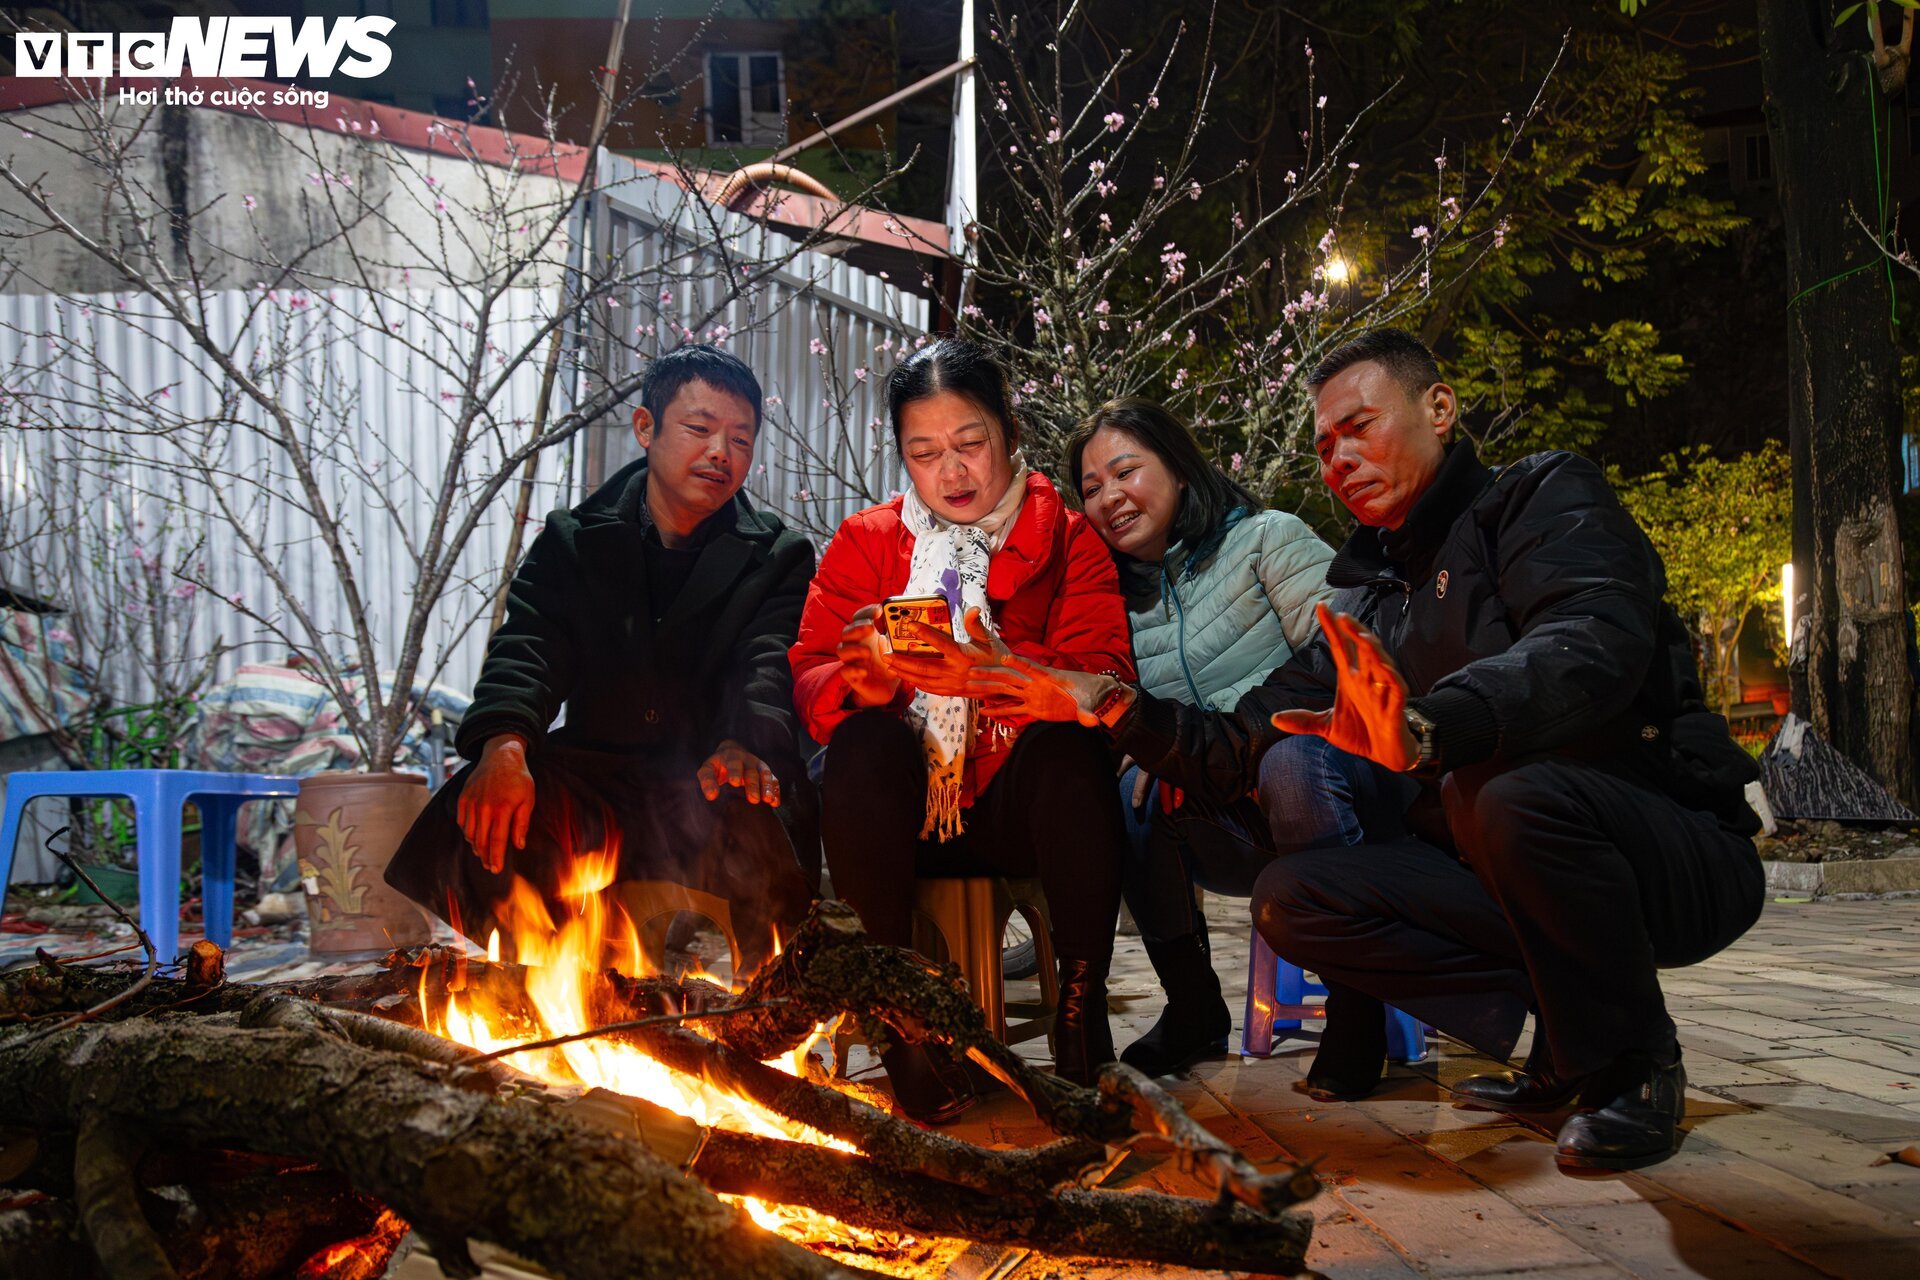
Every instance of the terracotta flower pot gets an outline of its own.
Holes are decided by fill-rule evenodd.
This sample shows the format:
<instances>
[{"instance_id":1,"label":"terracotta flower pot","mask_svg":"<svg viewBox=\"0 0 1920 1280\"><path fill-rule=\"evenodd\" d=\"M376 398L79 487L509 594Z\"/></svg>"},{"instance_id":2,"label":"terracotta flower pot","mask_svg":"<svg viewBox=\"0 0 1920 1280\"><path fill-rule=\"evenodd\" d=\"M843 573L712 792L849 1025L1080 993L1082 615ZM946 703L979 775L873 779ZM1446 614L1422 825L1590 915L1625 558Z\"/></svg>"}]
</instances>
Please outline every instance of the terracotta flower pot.
<instances>
[{"instance_id":1,"label":"terracotta flower pot","mask_svg":"<svg viewBox=\"0 0 1920 1280\"><path fill-rule=\"evenodd\" d=\"M428 918L417 906L385 883L385 870L399 844L430 798L424 776L398 772L385 774L325 773L301 779L295 818L295 842L310 920L310 951L316 956L424 945L432 936Z\"/></svg>"}]
</instances>

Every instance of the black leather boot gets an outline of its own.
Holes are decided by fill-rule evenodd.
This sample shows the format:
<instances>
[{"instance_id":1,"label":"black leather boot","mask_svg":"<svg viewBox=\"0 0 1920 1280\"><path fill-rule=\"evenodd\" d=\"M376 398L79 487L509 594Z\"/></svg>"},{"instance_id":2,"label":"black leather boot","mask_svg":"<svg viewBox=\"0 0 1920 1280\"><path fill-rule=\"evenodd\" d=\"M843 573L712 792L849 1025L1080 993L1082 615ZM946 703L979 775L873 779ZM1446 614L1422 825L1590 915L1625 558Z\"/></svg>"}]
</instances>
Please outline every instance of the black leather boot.
<instances>
[{"instance_id":1,"label":"black leather boot","mask_svg":"<svg viewBox=\"0 0 1920 1280\"><path fill-rule=\"evenodd\" d=\"M1115 1060L1108 1015L1106 982L1109 962L1061 959L1058 966L1059 1002L1054 1024L1055 1074L1082 1086L1092 1085L1100 1067Z\"/></svg>"},{"instance_id":2,"label":"black leather boot","mask_svg":"<svg viewBox=\"0 0 1920 1280\"><path fill-rule=\"evenodd\" d=\"M1619 1170L1636 1169L1664 1161L1677 1151L1680 1139L1679 1123L1684 1118L1686 1077L1677 1049L1670 1063L1662 1064L1643 1057L1627 1058L1594 1078L1609 1077L1619 1089L1612 1099L1594 1110L1577 1112L1559 1129L1556 1158L1561 1166ZM1591 1083L1586 1097L1593 1096Z\"/></svg>"},{"instance_id":3,"label":"black leather boot","mask_svg":"<svg viewBox=\"0 0 1920 1280\"><path fill-rule=\"evenodd\" d=\"M1304 1081L1296 1083L1295 1088L1318 1101L1357 1101L1373 1094L1382 1076L1388 1051L1383 1002L1357 990L1328 982L1324 1025L1319 1049Z\"/></svg>"},{"instance_id":4,"label":"black leather boot","mask_svg":"<svg viewBox=\"0 0 1920 1280\"><path fill-rule=\"evenodd\" d=\"M895 1043L881 1054L895 1102L902 1112L916 1122L931 1125L943 1124L956 1118L970 1108L977 1099L963 1068L953 1061L944 1046Z\"/></svg>"},{"instance_id":5,"label":"black leather boot","mask_svg":"<svg viewBox=\"0 0 1920 1280\"><path fill-rule=\"evenodd\" d=\"M1224 1054L1232 1022L1203 932L1162 940L1142 939L1166 997L1164 1009L1152 1029L1123 1050L1119 1060L1152 1077L1170 1074L1199 1059Z\"/></svg>"},{"instance_id":6,"label":"black leather boot","mask_svg":"<svg viewBox=\"0 0 1920 1280\"><path fill-rule=\"evenodd\" d=\"M1587 1076L1564 1077L1556 1072L1544 1037L1536 1027L1534 1042L1522 1070L1468 1077L1457 1082L1450 1088L1455 1101L1464 1108L1516 1113L1552 1112L1572 1102L1587 1082Z\"/></svg>"}]
</instances>

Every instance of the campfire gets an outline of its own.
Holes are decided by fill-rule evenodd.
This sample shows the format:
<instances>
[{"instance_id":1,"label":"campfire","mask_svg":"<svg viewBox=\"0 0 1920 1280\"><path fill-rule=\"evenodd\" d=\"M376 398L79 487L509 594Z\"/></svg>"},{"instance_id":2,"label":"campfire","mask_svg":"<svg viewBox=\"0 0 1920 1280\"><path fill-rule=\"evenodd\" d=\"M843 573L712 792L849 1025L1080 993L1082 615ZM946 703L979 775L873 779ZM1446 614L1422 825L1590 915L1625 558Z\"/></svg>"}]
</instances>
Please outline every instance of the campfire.
<instances>
[{"instance_id":1,"label":"campfire","mask_svg":"<svg viewBox=\"0 0 1920 1280\"><path fill-rule=\"evenodd\" d=\"M611 892L618 854L601 850L577 857L561 894L572 912L556 924L541 896L523 880L516 879L506 908L510 932L519 961L526 967L524 992L536 1022L481 996L451 992L438 1003L427 989L424 967L419 997L425 1027L442 1037L482 1051L551 1085L602 1089L660 1107L698 1126L856 1153L852 1143L786 1117L744 1095L666 1065L635 1046L610 1037L588 1037L516 1053L513 1047L586 1033L599 1026L595 1013L616 996L605 985L607 971L633 979L655 978L637 927ZM821 1212L746 1195L721 1194L720 1200L740 1206L757 1225L819 1252L853 1257L898 1274L919 1274L937 1257L962 1251L966 1242L916 1240L911 1234L854 1227ZM830 1046L836 1023L822 1023L797 1047L762 1064L792 1076L835 1088L812 1051L818 1045ZM715 981L697 967L682 979L697 986ZM488 962L500 960L500 933L489 939ZM854 1097L869 1097L865 1091L840 1083Z\"/></svg>"},{"instance_id":2,"label":"campfire","mask_svg":"<svg viewBox=\"0 0 1920 1280\"><path fill-rule=\"evenodd\" d=\"M467 1242L484 1239L570 1280L650 1274L741 1276L940 1275L969 1243L1071 1256L1283 1274L1301 1270L1312 1220L1292 1207L1318 1190L1307 1168L1264 1173L1190 1119L1158 1085L1115 1063L1087 1090L1036 1069L994 1038L952 969L867 939L849 908L825 901L745 985L651 971L634 924L613 904L611 855L578 857L558 921L537 893L520 885L507 917L510 960L436 947L394 953L378 973L267 987L226 983L217 947L199 942L182 973L42 957L35 969L0 977L0 1274L11 1276L226 1277L374 1280L411 1231L451 1276L478 1274ZM877 1092L832 1079L814 1051L844 1017L870 1042L940 1040L1007 1086L1058 1138L1030 1150L991 1150L897 1119ZM1138 1139L1166 1143L1215 1191L1210 1200L1094 1185Z\"/></svg>"}]
</instances>

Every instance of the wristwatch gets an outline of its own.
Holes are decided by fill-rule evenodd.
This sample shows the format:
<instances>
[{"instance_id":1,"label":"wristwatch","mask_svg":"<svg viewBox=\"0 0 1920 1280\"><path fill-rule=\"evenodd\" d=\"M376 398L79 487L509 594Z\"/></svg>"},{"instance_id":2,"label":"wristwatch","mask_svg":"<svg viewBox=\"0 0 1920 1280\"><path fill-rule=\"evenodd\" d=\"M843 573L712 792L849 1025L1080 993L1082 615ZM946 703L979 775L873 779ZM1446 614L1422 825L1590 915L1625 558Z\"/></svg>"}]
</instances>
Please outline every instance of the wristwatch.
<instances>
[{"instance_id":1,"label":"wristwatch","mask_svg":"<svg viewBox=\"0 0 1920 1280\"><path fill-rule=\"evenodd\" d=\"M1114 728L1132 706L1135 700L1137 691L1129 684L1116 680L1114 687L1093 707L1092 713L1102 726L1110 730Z\"/></svg>"},{"instance_id":2,"label":"wristwatch","mask_svg":"<svg viewBox=\"0 0 1920 1280\"><path fill-rule=\"evenodd\" d=\"M1436 724L1414 706L1409 705L1404 708L1405 721L1418 745L1418 753L1414 762L1406 772L1415 772L1433 767L1437 760Z\"/></svg>"}]
</instances>

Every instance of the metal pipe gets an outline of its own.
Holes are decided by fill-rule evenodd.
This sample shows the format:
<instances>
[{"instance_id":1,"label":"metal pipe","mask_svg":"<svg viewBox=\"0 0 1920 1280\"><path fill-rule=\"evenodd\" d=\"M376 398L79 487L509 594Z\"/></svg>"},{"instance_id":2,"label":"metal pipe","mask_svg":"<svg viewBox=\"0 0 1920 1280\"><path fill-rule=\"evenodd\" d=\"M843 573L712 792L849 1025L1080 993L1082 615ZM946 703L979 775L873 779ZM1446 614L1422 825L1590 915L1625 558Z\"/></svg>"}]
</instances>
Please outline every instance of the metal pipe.
<instances>
[{"instance_id":1,"label":"metal pipe","mask_svg":"<svg viewBox=\"0 0 1920 1280\"><path fill-rule=\"evenodd\" d=\"M737 198L768 182L782 182L799 188L806 193L836 204L840 198L818 179L788 165L768 161L747 165L728 175L715 201L724 207L732 209Z\"/></svg>"},{"instance_id":2,"label":"metal pipe","mask_svg":"<svg viewBox=\"0 0 1920 1280\"><path fill-rule=\"evenodd\" d=\"M802 152L899 104L975 65L976 59L970 56L959 60L819 131L797 143L792 144L771 156L767 163L779 164Z\"/></svg>"}]
</instances>

